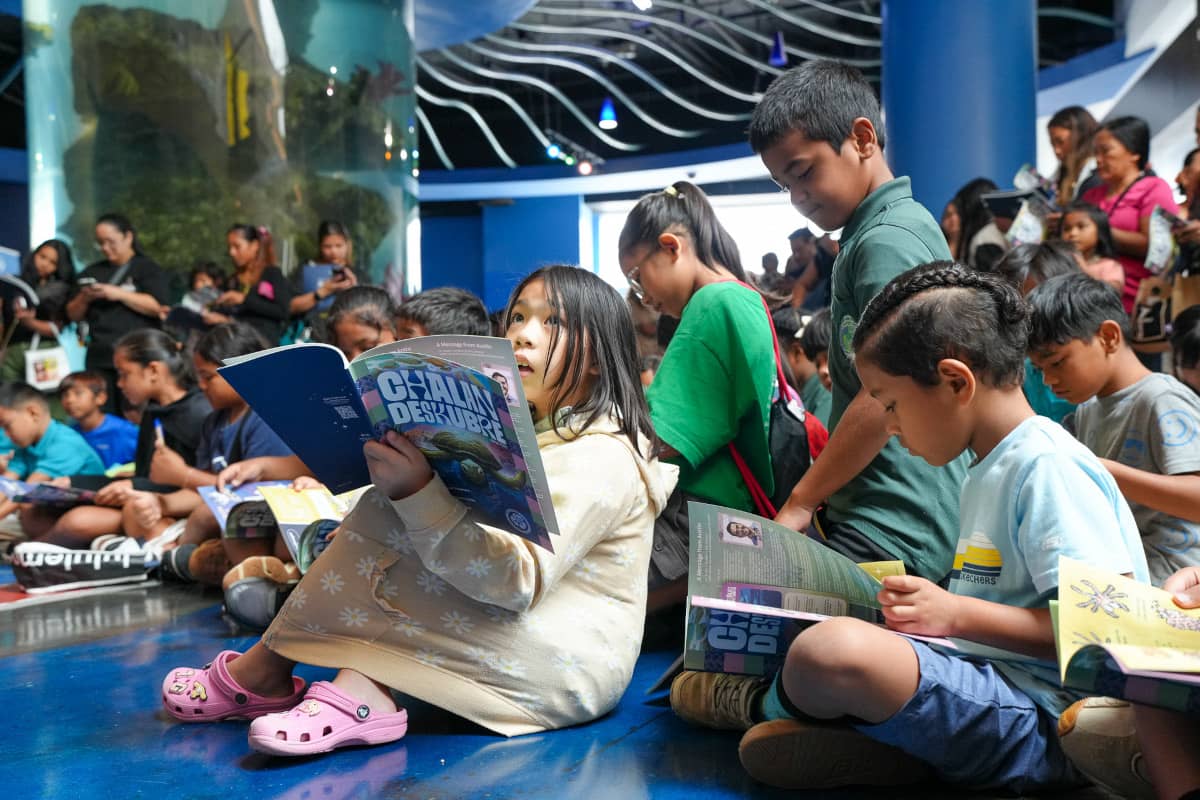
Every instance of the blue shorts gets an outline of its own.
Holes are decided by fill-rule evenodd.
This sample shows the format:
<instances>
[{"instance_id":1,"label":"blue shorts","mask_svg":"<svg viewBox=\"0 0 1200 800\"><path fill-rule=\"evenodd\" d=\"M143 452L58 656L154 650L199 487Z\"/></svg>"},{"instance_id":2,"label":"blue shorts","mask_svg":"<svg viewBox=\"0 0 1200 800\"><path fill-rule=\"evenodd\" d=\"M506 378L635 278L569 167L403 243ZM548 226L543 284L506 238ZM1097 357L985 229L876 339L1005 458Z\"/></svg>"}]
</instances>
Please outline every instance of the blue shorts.
<instances>
[{"instance_id":1,"label":"blue shorts","mask_svg":"<svg viewBox=\"0 0 1200 800\"><path fill-rule=\"evenodd\" d=\"M908 640L919 660L920 678L916 693L896 714L882 724L854 726L861 732L874 739L896 747L932 765L943 780L979 788L994 789L1003 788L1023 793L1056 786L1071 786L1086 783L1063 753L1057 734L1057 719L1010 682L989 662L947 654L918 641Z\"/></svg>"}]
</instances>

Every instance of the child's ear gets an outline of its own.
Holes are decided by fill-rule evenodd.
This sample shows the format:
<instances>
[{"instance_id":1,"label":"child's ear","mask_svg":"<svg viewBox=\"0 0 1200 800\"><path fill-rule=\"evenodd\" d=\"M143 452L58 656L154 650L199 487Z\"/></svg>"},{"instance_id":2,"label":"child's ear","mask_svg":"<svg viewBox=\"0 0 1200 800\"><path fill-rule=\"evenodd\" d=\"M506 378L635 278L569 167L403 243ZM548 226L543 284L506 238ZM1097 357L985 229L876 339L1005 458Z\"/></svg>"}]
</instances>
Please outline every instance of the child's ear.
<instances>
[{"instance_id":1,"label":"child's ear","mask_svg":"<svg viewBox=\"0 0 1200 800\"><path fill-rule=\"evenodd\" d=\"M1113 320L1105 320L1101 325L1097 333L1097 335L1106 353L1110 355L1115 353L1121 349L1125 342L1121 326L1119 323Z\"/></svg>"},{"instance_id":2,"label":"child's ear","mask_svg":"<svg viewBox=\"0 0 1200 800\"><path fill-rule=\"evenodd\" d=\"M680 237L673 233L665 232L658 237L658 243L661 248L667 251L671 255L673 260L678 257L681 249L681 241Z\"/></svg>"},{"instance_id":3,"label":"child's ear","mask_svg":"<svg viewBox=\"0 0 1200 800\"><path fill-rule=\"evenodd\" d=\"M938 375L942 384L948 387L955 396L958 404L965 404L972 399L977 387L977 381L971 369L963 362L957 359L947 358L937 362Z\"/></svg>"},{"instance_id":4,"label":"child's ear","mask_svg":"<svg viewBox=\"0 0 1200 800\"><path fill-rule=\"evenodd\" d=\"M865 159L872 157L879 151L877 133L872 122L864 117L858 117L853 121L849 138L860 158Z\"/></svg>"}]
</instances>

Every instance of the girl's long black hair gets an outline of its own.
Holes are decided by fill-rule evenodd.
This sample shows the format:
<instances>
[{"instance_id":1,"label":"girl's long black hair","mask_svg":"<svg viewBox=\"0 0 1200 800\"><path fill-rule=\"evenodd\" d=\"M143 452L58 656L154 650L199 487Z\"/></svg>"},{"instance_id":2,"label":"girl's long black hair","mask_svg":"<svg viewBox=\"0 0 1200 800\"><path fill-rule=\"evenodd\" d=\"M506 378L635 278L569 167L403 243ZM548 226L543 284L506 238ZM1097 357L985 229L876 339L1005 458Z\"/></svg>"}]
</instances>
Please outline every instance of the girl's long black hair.
<instances>
[{"instance_id":1,"label":"girl's long black hair","mask_svg":"<svg viewBox=\"0 0 1200 800\"><path fill-rule=\"evenodd\" d=\"M70 284L75 280L75 266L70 248L64 241L57 239L51 239L43 242L33 249L23 262L20 277L32 287L36 288L41 281L36 269L34 261L36 253L47 247L52 249L56 252L57 258L56 272L48 279L60 281Z\"/></svg>"},{"instance_id":2,"label":"girl's long black hair","mask_svg":"<svg viewBox=\"0 0 1200 800\"><path fill-rule=\"evenodd\" d=\"M195 386L195 379L189 357L182 344L161 330L146 328L127 333L116 342L114 350L121 352L125 359L144 367L154 362L162 362L179 387L186 389Z\"/></svg>"},{"instance_id":3,"label":"girl's long black hair","mask_svg":"<svg viewBox=\"0 0 1200 800\"><path fill-rule=\"evenodd\" d=\"M1116 258L1116 251L1112 235L1111 225L1108 215L1099 208L1093 204L1080 201L1076 201L1067 205L1063 210L1063 216L1072 213L1083 213L1089 217L1097 229L1097 242L1093 252L1098 258Z\"/></svg>"},{"instance_id":4,"label":"girl's long black hair","mask_svg":"<svg viewBox=\"0 0 1200 800\"><path fill-rule=\"evenodd\" d=\"M257 330L248 324L237 322L230 322L216 325L205 333L196 343L194 353L202 359L210 363L220 365L227 359L250 354L271 347Z\"/></svg>"},{"instance_id":5,"label":"girl's long black hair","mask_svg":"<svg viewBox=\"0 0 1200 800\"><path fill-rule=\"evenodd\" d=\"M550 352L554 351L560 336L565 336L563 370L558 384L552 387L550 417L557 431L558 415L564 400L577 392L589 378L589 366L594 364L597 371L588 397L572 407L573 414L582 418L581 432L602 416L613 414L621 431L639 452L645 452L639 445L639 435L649 443L652 453L658 446L639 374L639 361L631 312L622 295L594 274L581 268L565 265L552 265L538 269L524 278L512 293L504 317L506 330L511 319L513 307L527 285L537 280L543 281L548 301L562 321L550 340Z\"/></svg>"},{"instance_id":6,"label":"girl's long black hair","mask_svg":"<svg viewBox=\"0 0 1200 800\"><path fill-rule=\"evenodd\" d=\"M691 239L698 259L706 268L715 271L718 266L723 266L739 280L746 280L737 245L719 221L704 192L689 182L680 180L663 190L642 196L628 216L619 238L618 248L621 255L626 255L639 245L648 244L657 247L657 238L665 232L682 233Z\"/></svg>"},{"instance_id":7,"label":"girl's long black hair","mask_svg":"<svg viewBox=\"0 0 1200 800\"><path fill-rule=\"evenodd\" d=\"M960 218L960 232L957 250L953 255L958 262L966 264L971 241L978 232L992 221L992 215L981 199L982 194L997 190L997 185L987 177L977 177L960 188L951 201L957 210Z\"/></svg>"}]
</instances>

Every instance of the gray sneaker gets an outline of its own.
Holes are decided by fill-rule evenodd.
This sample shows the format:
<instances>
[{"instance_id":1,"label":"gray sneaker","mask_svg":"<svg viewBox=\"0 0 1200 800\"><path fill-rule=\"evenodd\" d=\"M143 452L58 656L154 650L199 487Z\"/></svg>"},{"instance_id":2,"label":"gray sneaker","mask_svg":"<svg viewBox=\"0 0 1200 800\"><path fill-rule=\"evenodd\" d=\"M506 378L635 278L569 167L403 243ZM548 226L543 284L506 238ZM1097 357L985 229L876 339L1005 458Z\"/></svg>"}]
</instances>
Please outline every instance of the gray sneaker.
<instances>
[{"instance_id":1,"label":"gray sneaker","mask_svg":"<svg viewBox=\"0 0 1200 800\"><path fill-rule=\"evenodd\" d=\"M1151 800L1156 796L1145 766L1136 732L1133 706L1124 700L1102 697L1088 697L1073 704L1059 717L1058 732L1063 750L1077 769L1096 784L1123 797L1139 800Z\"/></svg>"},{"instance_id":2,"label":"gray sneaker","mask_svg":"<svg viewBox=\"0 0 1200 800\"><path fill-rule=\"evenodd\" d=\"M709 672L684 671L672 681L670 696L671 707L679 717L694 725L716 729L745 731L755 725L759 701L770 685L770 678Z\"/></svg>"},{"instance_id":3,"label":"gray sneaker","mask_svg":"<svg viewBox=\"0 0 1200 800\"><path fill-rule=\"evenodd\" d=\"M295 584L281 584L265 578L256 578L238 580L230 584L224 591L226 613L236 621L245 627L257 630L266 630L286 600Z\"/></svg>"}]
</instances>

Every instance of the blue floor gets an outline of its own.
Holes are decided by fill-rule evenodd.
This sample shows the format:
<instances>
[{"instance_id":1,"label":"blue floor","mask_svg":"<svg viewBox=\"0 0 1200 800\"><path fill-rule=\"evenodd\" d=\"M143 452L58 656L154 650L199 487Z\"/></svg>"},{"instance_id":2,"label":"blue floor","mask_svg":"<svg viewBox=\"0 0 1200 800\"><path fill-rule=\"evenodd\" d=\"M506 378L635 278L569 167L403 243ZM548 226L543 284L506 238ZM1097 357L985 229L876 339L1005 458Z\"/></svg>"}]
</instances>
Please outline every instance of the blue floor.
<instances>
[{"instance_id":1,"label":"blue floor","mask_svg":"<svg viewBox=\"0 0 1200 800\"><path fill-rule=\"evenodd\" d=\"M13 798L165 797L230 799L441 798L623 798L662 797L717 798L785 796L757 786L736 766L736 736L694 730L678 721L664 704L647 703L642 692L670 663L670 653L647 653L640 662L630 692L615 712L595 723L569 730L505 740L426 704L410 702L410 734L397 745L349 750L307 759L278 759L255 754L247 747L245 722L191 725L177 724L160 710L158 685L169 667L199 664L223 648L246 649L255 639L234 635L213 606L107 637L80 619L138 619L142 603L152 607L165 586L40 608L35 613L0 612L5 645L0 663L0 705L8 725L0 747L0 788ZM308 680L331 677L330 671L302 667L298 673ZM81 603L108 609L98 614L72 607ZM83 643L63 643L66 637L86 639Z\"/></svg>"},{"instance_id":2,"label":"blue floor","mask_svg":"<svg viewBox=\"0 0 1200 800\"><path fill-rule=\"evenodd\" d=\"M0 791L15 799L172 798L335 800L358 798L685 798L797 797L758 785L743 773L736 760L737 735L689 728L671 713L662 695L648 699L643 693L671 662L671 652L643 654L627 695L615 711L600 721L573 729L506 740L427 704L406 701L410 716L409 734L397 745L347 750L305 759L281 759L255 754L246 746L246 722L188 725L175 722L160 709L159 685L172 666L200 665L223 648L246 649L255 638L232 634L211 594L165 586L135 588L130 591L27 609L0 611L0 710L7 730L0 738ZM908 797L955 797L964 794L945 787L921 787L906 793ZM898 797L897 791L820 793L822 797ZM332 677L328 670L301 667L297 673L309 680ZM10 571L0 567L0 584L12 579Z\"/></svg>"}]
</instances>

